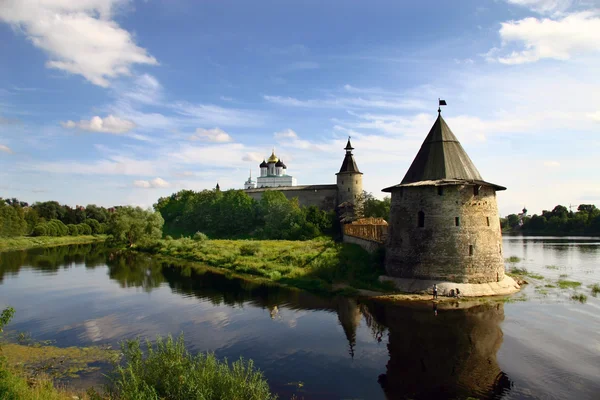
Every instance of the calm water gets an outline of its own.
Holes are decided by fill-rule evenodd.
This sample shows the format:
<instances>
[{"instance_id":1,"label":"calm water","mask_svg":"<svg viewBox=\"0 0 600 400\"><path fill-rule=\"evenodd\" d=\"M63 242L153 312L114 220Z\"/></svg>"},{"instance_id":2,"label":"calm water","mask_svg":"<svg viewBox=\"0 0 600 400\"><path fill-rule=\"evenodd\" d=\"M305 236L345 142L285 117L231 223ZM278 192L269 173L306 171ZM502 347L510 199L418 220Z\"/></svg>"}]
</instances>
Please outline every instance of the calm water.
<instances>
[{"instance_id":1,"label":"calm water","mask_svg":"<svg viewBox=\"0 0 600 400\"><path fill-rule=\"evenodd\" d=\"M342 298L323 298L302 292L261 286L208 273L199 274L191 270L158 263L147 257L112 257L99 245L86 245L0 254L0 307L9 304L17 308L17 315L9 327L11 332L29 332L34 340L53 340L57 346L86 345L118 345L119 341L139 335L152 338L156 335L183 332L190 351L213 351L220 357L253 359L264 372L272 388L284 399L294 394L309 399L462 398L549 398L600 399L600 298L592 297L587 285L600 282L600 238L505 237L504 255L523 258L516 266L544 275L545 280L533 282L514 297L520 301L495 304L439 304L436 316L432 304L388 305ZM576 292L588 294L588 302L584 304L569 299L575 291L543 288L545 284L558 280L561 274L583 283ZM79 385L97 381L97 375L81 377Z\"/></svg>"}]
</instances>

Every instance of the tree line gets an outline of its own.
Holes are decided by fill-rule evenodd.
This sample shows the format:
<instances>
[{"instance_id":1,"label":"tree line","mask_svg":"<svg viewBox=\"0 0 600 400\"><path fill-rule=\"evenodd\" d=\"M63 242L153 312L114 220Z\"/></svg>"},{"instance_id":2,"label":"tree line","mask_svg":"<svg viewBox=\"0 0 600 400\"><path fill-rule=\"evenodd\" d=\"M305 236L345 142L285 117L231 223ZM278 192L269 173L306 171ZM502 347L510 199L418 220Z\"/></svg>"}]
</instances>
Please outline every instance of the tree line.
<instances>
[{"instance_id":1,"label":"tree line","mask_svg":"<svg viewBox=\"0 0 600 400\"><path fill-rule=\"evenodd\" d=\"M300 207L296 198L289 201L281 191L266 191L258 202L242 190L205 190L198 192L182 190L167 197L160 198L153 208L161 214L165 224L164 233L176 237L193 235L199 231L213 238L244 238L302 240L311 239L324 234L332 234L335 230L336 220L335 213L321 210L317 206Z\"/></svg>"},{"instance_id":2,"label":"tree line","mask_svg":"<svg viewBox=\"0 0 600 400\"><path fill-rule=\"evenodd\" d=\"M39 236L60 236L104 233L107 229L109 218L109 209L91 204L85 207L79 207L73 208L67 205L62 205L56 201L37 202L32 205L14 198L10 199L0 199L0 237L13 237L26 235Z\"/></svg>"},{"instance_id":3,"label":"tree line","mask_svg":"<svg viewBox=\"0 0 600 400\"><path fill-rule=\"evenodd\" d=\"M575 212L562 205L558 205L550 211L544 209L541 214L527 215L527 211L525 208L521 214L511 214L501 219L502 230L532 234L560 234L583 235L600 235L600 210L594 204L580 204Z\"/></svg>"}]
</instances>

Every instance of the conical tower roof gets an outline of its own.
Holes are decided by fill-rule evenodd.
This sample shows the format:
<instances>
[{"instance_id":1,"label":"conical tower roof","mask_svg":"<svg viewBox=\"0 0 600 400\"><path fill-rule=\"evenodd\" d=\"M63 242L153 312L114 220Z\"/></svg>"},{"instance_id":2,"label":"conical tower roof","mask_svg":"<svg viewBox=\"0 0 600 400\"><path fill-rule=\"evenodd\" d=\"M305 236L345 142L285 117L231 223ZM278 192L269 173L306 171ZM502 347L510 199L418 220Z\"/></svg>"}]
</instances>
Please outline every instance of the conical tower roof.
<instances>
[{"instance_id":1,"label":"conical tower roof","mask_svg":"<svg viewBox=\"0 0 600 400\"><path fill-rule=\"evenodd\" d=\"M507 188L484 181L479 172L466 152L443 118L440 113L407 172L400 184L383 190L388 192L395 187L406 186L414 186L422 184L430 184L434 185L455 183L458 181L469 182L492 186L497 190L503 190Z\"/></svg>"},{"instance_id":2,"label":"conical tower roof","mask_svg":"<svg viewBox=\"0 0 600 400\"><path fill-rule=\"evenodd\" d=\"M363 174L359 170L353 156L352 152L353 148L350 142L350 137L345 148L346 152L343 162L338 174L343 173L350 173Z\"/></svg>"}]
</instances>

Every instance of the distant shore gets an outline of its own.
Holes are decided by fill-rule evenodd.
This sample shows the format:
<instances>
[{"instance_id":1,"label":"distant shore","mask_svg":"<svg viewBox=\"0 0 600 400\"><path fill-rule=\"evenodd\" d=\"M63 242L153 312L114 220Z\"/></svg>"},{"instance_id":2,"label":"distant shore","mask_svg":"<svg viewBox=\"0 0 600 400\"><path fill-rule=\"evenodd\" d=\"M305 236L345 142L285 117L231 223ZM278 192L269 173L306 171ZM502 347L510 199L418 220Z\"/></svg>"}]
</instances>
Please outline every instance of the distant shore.
<instances>
[{"instance_id":1,"label":"distant shore","mask_svg":"<svg viewBox=\"0 0 600 400\"><path fill-rule=\"evenodd\" d=\"M82 244L105 241L107 237L106 235L82 235L80 236L74 236L52 237L48 236L28 237L0 237L0 251L2 252L6 251L23 250L42 247L51 247L76 244Z\"/></svg>"}]
</instances>

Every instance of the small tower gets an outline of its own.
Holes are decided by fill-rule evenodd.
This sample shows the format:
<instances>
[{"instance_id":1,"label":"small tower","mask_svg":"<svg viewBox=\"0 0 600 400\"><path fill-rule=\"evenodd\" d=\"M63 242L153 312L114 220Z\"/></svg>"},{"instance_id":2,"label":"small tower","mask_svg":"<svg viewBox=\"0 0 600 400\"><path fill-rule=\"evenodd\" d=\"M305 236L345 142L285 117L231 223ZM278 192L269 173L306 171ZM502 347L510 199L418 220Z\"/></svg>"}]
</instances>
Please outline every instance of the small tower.
<instances>
[{"instance_id":1,"label":"small tower","mask_svg":"<svg viewBox=\"0 0 600 400\"><path fill-rule=\"evenodd\" d=\"M252 178L251 169L249 172L249 176L248 180L244 183L244 189L248 190L249 189L254 189L256 186L255 181L252 180Z\"/></svg>"},{"instance_id":2,"label":"small tower","mask_svg":"<svg viewBox=\"0 0 600 400\"><path fill-rule=\"evenodd\" d=\"M339 171L336 175L337 179L338 194L337 205L347 202L354 204L356 203L363 191L362 178L362 174L359 170L353 156L352 150L354 149L351 144L350 137L349 137L345 148L346 152L342 165Z\"/></svg>"},{"instance_id":3,"label":"small tower","mask_svg":"<svg viewBox=\"0 0 600 400\"><path fill-rule=\"evenodd\" d=\"M504 263L500 222L495 193L507 188L483 180L480 174L440 113L401 183L382 190L391 193L391 205L385 263L387 274L396 277L446 281L464 283L481 283L498 282L504 279Z\"/></svg>"},{"instance_id":4,"label":"small tower","mask_svg":"<svg viewBox=\"0 0 600 400\"><path fill-rule=\"evenodd\" d=\"M268 176L276 176L276 165L279 160L277 156L275 154L273 149L272 153L268 160L267 159L268 167Z\"/></svg>"},{"instance_id":5,"label":"small tower","mask_svg":"<svg viewBox=\"0 0 600 400\"><path fill-rule=\"evenodd\" d=\"M215 189L216 191L220 191L220 186L218 182L217 183Z\"/></svg>"},{"instance_id":6,"label":"small tower","mask_svg":"<svg viewBox=\"0 0 600 400\"><path fill-rule=\"evenodd\" d=\"M268 173L268 165L264 159L263 158L263 162L260 165L260 177L266 177Z\"/></svg>"}]
</instances>

